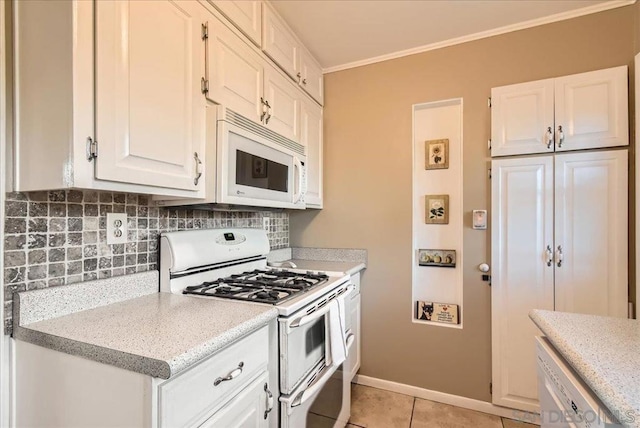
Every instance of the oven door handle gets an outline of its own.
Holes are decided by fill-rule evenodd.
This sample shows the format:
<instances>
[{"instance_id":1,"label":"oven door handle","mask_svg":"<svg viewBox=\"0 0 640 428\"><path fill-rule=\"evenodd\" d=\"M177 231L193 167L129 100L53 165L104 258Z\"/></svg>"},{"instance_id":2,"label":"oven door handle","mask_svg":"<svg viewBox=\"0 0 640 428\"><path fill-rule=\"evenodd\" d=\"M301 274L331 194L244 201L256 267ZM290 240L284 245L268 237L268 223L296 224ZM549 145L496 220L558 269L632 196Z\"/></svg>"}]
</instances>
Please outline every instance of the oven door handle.
<instances>
[{"instance_id":1,"label":"oven door handle","mask_svg":"<svg viewBox=\"0 0 640 428\"><path fill-rule=\"evenodd\" d=\"M293 408L301 405L311 398L315 396L318 391L325 385L328 380L335 372L337 370L337 366L331 365L323 370L324 373L320 376L307 388L296 396L296 397L291 403L290 407Z\"/></svg>"},{"instance_id":2,"label":"oven door handle","mask_svg":"<svg viewBox=\"0 0 640 428\"><path fill-rule=\"evenodd\" d=\"M310 323L318 319L324 315L329 311L330 307L329 301L323 308L315 311L308 315L303 316L292 321L288 326L289 329L300 327ZM346 288L344 293L345 297L349 295L355 288L351 283Z\"/></svg>"},{"instance_id":3,"label":"oven door handle","mask_svg":"<svg viewBox=\"0 0 640 428\"><path fill-rule=\"evenodd\" d=\"M310 323L320 318L326 314L330 310L330 306L328 303L321 309L315 311L309 315L304 316L293 320L289 326L291 329L300 327Z\"/></svg>"}]
</instances>

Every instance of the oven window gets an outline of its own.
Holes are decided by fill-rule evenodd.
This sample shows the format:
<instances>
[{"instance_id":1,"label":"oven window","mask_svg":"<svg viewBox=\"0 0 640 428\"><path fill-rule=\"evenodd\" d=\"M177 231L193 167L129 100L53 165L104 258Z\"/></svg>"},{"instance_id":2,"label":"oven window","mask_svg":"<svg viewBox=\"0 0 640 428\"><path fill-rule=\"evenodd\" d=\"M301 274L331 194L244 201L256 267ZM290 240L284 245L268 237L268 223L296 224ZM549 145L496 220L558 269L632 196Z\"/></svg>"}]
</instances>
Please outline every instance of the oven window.
<instances>
[{"instance_id":1,"label":"oven window","mask_svg":"<svg viewBox=\"0 0 640 428\"><path fill-rule=\"evenodd\" d=\"M325 323L324 316L317 321L306 331L305 349L307 357L315 350L319 348L324 348L325 344Z\"/></svg>"},{"instance_id":2,"label":"oven window","mask_svg":"<svg viewBox=\"0 0 640 428\"><path fill-rule=\"evenodd\" d=\"M273 161L238 150L236 151L236 183L242 185L258 188L283 192L288 192L288 166Z\"/></svg>"}]
</instances>

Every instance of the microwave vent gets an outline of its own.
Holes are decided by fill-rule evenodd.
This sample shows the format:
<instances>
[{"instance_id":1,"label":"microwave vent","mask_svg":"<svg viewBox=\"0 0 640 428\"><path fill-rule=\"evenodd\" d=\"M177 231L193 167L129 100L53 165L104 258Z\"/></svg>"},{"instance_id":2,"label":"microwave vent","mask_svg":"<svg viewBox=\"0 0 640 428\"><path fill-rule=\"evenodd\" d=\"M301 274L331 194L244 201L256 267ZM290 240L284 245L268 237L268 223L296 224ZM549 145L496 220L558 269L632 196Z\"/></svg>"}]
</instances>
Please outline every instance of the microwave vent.
<instances>
[{"instance_id":1,"label":"microwave vent","mask_svg":"<svg viewBox=\"0 0 640 428\"><path fill-rule=\"evenodd\" d=\"M303 156L306 156L305 150L306 150L305 146L278 134L260 125L229 109L226 109L226 121L241 127L252 132L270 140L290 150Z\"/></svg>"}]
</instances>

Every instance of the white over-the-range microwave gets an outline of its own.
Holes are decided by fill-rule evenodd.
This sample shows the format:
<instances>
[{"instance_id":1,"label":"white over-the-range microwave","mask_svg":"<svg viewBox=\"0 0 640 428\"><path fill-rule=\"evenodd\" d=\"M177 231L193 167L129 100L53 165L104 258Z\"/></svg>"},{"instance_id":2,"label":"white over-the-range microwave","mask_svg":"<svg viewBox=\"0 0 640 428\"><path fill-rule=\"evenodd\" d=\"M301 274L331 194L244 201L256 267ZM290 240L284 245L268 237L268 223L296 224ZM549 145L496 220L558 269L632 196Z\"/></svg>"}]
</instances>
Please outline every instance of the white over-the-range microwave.
<instances>
[{"instance_id":1,"label":"white over-the-range microwave","mask_svg":"<svg viewBox=\"0 0 640 428\"><path fill-rule=\"evenodd\" d=\"M303 145L282 136L261 125L256 123L225 107L211 104L207 106L207 133L205 165L203 169L205 188L205 199L185 199L157 200L158 205L196 205L200 208L225 209L241 206L272 208L304 209L306 188L306 149Z\"/></svg>"}]
</instances>

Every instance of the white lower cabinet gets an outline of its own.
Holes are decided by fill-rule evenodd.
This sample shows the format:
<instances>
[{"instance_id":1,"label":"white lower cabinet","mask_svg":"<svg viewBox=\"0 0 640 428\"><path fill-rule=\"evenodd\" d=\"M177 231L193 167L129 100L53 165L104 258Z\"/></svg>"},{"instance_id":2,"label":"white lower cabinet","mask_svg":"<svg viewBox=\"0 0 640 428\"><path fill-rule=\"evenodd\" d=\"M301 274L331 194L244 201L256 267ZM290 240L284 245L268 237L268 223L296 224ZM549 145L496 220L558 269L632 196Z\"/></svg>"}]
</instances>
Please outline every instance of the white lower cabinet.
<instances>
[{"instance_id":1,"label":"white lower cabinet","mask_svg":"<svg viewBox=\"0 0 640 428\"><path fill-rule=\"evenodd\" d=\"M201 425L202 428L259 428L268 427L268 415L267 411L273 409L273 395L267 395L268 387L268 374L265 372L253 382L245 388L221 409Z\"/></svg>"},{"instance_id":2,"label":"white lower cabinet","mask_svg":"<svg viewBox=\"0 0 640 428\"><path fill-rule=\"evenodd\" d=\"M347 358L345 373L347 374L349 381L353 379L360 367L361 357L361 304L360 281L360 273L357 273L351 276L351 282L355 285L355 290L352 294L348 307L349 310L347 315L348 319L348 326L350 324L352 333L354 334L355 338L351 351Z\"/></svg>"},{"instance_id":3,"label":"white lower cabinet","mask_svg":"<svg viewBox=\"0 0 640 428\"><path fill-rule=\"evenodd\" d=\"M15 344L16 364L16 426L71 426L94 427L99 426L161 428L186 427L277 427L278 414L277 355L277 327L274 322L248 335L213 355L167 380L157 378L16 340ZM40 403L36 412L33 407L34 403Z\"/></svg>"},{"instance_id":4,"label":"white lower cabinet","mask_svg":"<svg viewBox=\"0 0 640 428\"><path fill-rule=\"evenodd\" d=\"M628 161L627 150L579 152L524 158L492 160L492 342L493 404L529 411L539 411L534 336L541 334L527 315L531 309L542 309L626 318L627 312L628 277L627 260Z\"/></svg>"}]
</instances>

